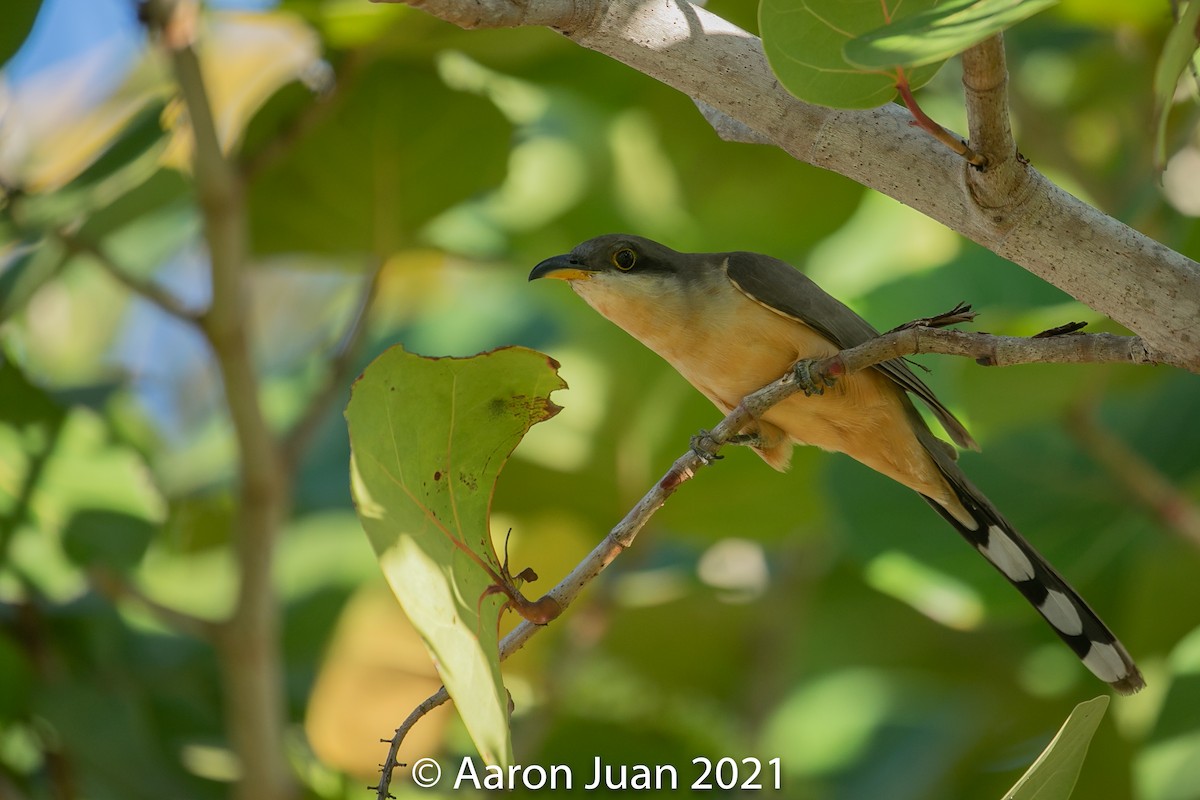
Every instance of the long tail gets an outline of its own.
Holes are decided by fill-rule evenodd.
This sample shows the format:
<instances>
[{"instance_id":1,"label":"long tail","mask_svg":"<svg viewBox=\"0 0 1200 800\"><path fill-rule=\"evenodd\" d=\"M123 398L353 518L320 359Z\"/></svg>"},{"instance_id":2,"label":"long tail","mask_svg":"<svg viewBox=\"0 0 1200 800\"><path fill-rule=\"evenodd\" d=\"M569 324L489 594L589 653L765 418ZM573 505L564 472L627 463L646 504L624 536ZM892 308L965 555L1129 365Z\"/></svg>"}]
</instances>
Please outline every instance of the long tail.
<instances>
[{"instance_id":1,"label":"long tail","mask_svg":"<svg viewBox=\"0 0 1200 800\"><path fill-rule=\"evenodd\" d=\"M966 478L956 465L935 458L961 502L976 522L977 528L969 529L939 504L928 497L923 498L937 511L1027 599L1094 675L1111 685L1119 694L1132 694L1145 686L1144 679L1123 645L1083 599Z\"/></svg>"}]
</instances>

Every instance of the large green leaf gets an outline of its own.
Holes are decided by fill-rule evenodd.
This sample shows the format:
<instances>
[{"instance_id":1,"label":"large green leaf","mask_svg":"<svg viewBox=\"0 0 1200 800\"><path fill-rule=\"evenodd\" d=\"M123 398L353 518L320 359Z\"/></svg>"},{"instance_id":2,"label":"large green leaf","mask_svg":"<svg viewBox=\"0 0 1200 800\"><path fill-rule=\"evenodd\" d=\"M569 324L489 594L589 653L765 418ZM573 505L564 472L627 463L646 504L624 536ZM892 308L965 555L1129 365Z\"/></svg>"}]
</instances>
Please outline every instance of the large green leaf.
<instances>
[{"instance_id":1,"label":"large green leaf","mask_svg":"<svg viewBox=\"0 0 1200 800\"><path fill-rule=\"evenodd\" d=\"M1160 169L1166 165L1166 125L1176 88L1180 77L1197 56L1200 37L1200 1L1192 0L1187 5L1167 37L1157 64L1154 79L1154 92L1157 114L1157 123L1155 145L1155 157Z\"/></svg>"},{"instance_id":2,"label":"large green leaf","mask_svg":"<svg viewBox=\"0 0 1200 800\"><path fill-rule=\"evenodd\" d=\"M849 62L842 51L848 42L883 26L894 25L935 6L936 0L908 0L885 11L886 2L879 0L762 0L759 8L760 28L766 55L781 84L800 99L810 103L840 108L871 108L886 104L895 98L898 75L896 69L866 68ZM910 87L914 90L929 81L941 66L939 62L904 71Z\"/></svg>"},{"instance_id":3,"label":"large green leaf","mask_svg":"<svg viewBox=\"0 0 1200 800\"><path fill-rule=\"evenodd\" d=\"M1090 743L1109 703L1109 696L1103 695L1077 705L1049 745L1015 785L1004 796L1003 800L1065 800L1071 796Z\"/></svg>"},{"instance_id":4,"label":"large green leaf","mask_svg":"<svg viewBox=\"0 0 1200 800\"><path fill-rule=\"evenodd\" d=\"M505 348L469 358L428 358L408 353L397 345L379 356L355 383L346 413L351 439L352 489L358 513L394 593L424 640L480 754L490 763L511 763L506 692L500 674L497 644L497 620L504 598L487 592L496 583L492 572L501 571L489 530L490 503L496 478L515 446L532 425L558 412L548 394L565 386L548 356L523 348Z\"/></svg>"},{"instance_id":5,"label":"large green leaf","mask_svg":"<svg viewBox=\"0 0 1200 800\"><path fill-rule=\"evenodd\" d=\"M952 0L867 32L845 43L844 52L847 60L864 68L914 67L941 62L1043 10L1057 4L1060 0Z\"/></svg>"}]
</instances>

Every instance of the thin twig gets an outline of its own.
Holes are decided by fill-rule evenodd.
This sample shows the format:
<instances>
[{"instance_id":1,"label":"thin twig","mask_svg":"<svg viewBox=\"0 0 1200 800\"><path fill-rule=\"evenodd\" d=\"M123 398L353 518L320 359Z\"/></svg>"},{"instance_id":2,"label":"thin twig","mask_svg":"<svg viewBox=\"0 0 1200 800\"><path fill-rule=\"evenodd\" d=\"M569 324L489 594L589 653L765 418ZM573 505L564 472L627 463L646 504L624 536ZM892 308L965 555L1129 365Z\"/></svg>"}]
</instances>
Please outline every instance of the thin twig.
<instances>
[{"instance_id":1,"label":"thin twig","mask_svg":"<svg viewBox=\"0 0 1200 800\"><path fill-rule=\"evenodd\" d=\"M390 742L388 752L384 762L381 766L381 777L379 783L373 787L369 787L377 793L377 800L387 800L394 797L389 790L393 772L397 766L403 766L397 762L399 749L404 739L415 724L431 711L442 705L450 699L444 686L417 706L397 729L390 740L380 740Z\"/></svg>"},{"instance_id":2,"label":"thin twig","mask_svg":"<svg viewBox=\"0 0 1200 800\"><path fill-rule=\"evenodd\" d=\"M915 327L889 333L820 361L814 369L828 369L832 375L855 371L895 358L922 353L930 353L971 357L982 366L1005 366L1040 363L1126 363L1148 365L1172 362L1173 356L1152 351L1140 337L1101 333L1030 337L1017 337L923 327Z\"/></svg>"},{"instance_id":3,"label":"thin twig","mask_svg":"<svg viewBox=\"0 0 1200 800\"><path fill-rule=\"evenodd\" d=\"M1164 475L1140 454L1111 432L1102 427L1096 418L1095 409L1086 404L1081 404L1070 411L1066 419L1067 427L1081 447L1168 530L1193 547L1200 548L1200 507L1181 491Z\"/></svg>"},{"instance_id":4,"label":"thin twig","mask_svg":"<svg viewBox=\"0 0 1200 800\"><path fill-rule=\"evenodd\" d=\"M167 314L191 325L198 325L201 317L199 313L189 308L177 297L152 281L136 278L115 262L107 250L96 243L85 240L65 230L57 230L53 233L72 253L87 255L112 278L127 289L152 303Z\"/></svg>"},{"instance_id":5,"label":"thin twig","mask_svg":"<svg viewBox=\"0 0 1200 800\"><path fill-rule=\"evenodd\" d=\"M1076 333L1038 338L1011 337L936 328L975 317L968 304L960 304L949 311L902 325L890 332L823 359L807 362L809 374L825 382L890 360L920 353L936 353L973 357L980 365L999 366L1034 363L1154 363L1168 358L1151 352L1139 337ZM702 467L714 462L721 448L774 405L803 390L794 367L777 380L745 397L715 428L695 438L692 445L591 552L548 593L565 610L582 590L624 551L667 499ZM378 789L380 800L386 799L392 769L404 736L420 718L446 700L444 687L417 707L393 737ZM507 659L545 626L523 621L499 643L499 660Z\"/></svg>"},{"instance_id":6,"label":"thin twig","mask_svg":"<svg viewBox=\"0 0 1200 800\"><path fill-rule=\"evenodd\" d=\"M988 165L988 158L974 150L968 144L949 132L924 112L916 101L903 69L897 68L896 88L913 117L916 125L927 132L954 152L979 169L986 169Z\"/></svg>"},{"instance_id":7,"label":"thin twig","mask_svg":"<svg viewBox=\"0 0 1200 800\"><path fill-rule=\"evenodd\" d=\"M96 591L114 603L121 599L130 599L167 627L177 632L205 641L213 641L216 625L200 617L166 606L146 595L142 590L122 576L110 570L95 568L88 572L89 580Z\"/></svg>"},{"instance_id":8,"label":"thin twig","mask_svg":"<svg viewBox=\"0 0 1200 800\"><path fill-rule=\"evenodd\" d=\"M1137 336L1113 336L1108 333L1071 333L1062 336L1016 337L940 329L936 327L973 319L972 307L962 303L946 312L910 322L864 343L823 359L809 362L809 373L824 381L887 361L921 353L969 356L984 366L1007 366L1022 363L1103 362L1154 362L1144 342ZM773 383L747 395L716 427L692 441L692 445L592 551L548 593L565 610L582 590L631 544L650 519L682 484L694 477L698 469L713 462L723 446L774 405L803 390L794 367ZM404 737L419 719L446 700L444 687L414 710L393 737L378 788L379 800L387 799L392 767ZM543 626L523 619L499 644L500 662L521 649Z\"/></svg>"},{"instance_id":9,"label":"thin twig","mask_svg":"<svg viewBox=\"0 0 1200 800\"><path fill-rule=\"evenodd\" d=\"M358 358L367 331L371 308L377 294L381 268L377 263L365 283L349 325L342 337L330 362L324 384L310 399L302 414L283 438L281 446L281 457L287 474L294 474L304 453L329 409L346 388L346 382Z\"/></svg>"}]
</instances>

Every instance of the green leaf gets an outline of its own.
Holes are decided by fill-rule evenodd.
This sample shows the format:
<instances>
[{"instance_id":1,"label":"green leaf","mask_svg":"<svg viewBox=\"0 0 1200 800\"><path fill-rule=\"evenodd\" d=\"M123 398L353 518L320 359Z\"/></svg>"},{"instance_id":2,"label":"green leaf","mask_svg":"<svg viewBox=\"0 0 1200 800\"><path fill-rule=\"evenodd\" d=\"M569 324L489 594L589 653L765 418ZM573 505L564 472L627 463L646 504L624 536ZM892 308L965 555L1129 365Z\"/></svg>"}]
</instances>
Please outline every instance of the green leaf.
<instances>
[{"instance_id":1,"label":"green leaf","mask_svg":"<svg viewBox=\"0 0 1200 800\"><path fill-rule=\"evenodd\" d=\"M844 52L847 60L864 68L914 67L941 62L1051 6L1060 0L949 0L925 11L877 28L845 43Z\"/></svg>"},{"instance_id":2,"label":"green leaf","mask_svg":"<svg viewBox=\"0 0 1200 800\"><path fill-rule=\"evenodd\" d=\"M1049 745L1015 785L1004 796L1003 800L1065 800L1071 796L1091 740L1109 703L1109 696L1103 695L1077 705Z\"/></svg>"},{"instance_id":3,"label":"green leaf","mask_svg":"<svg viewBox=\"0 0 1200 800\"><path fill-rule=\"evenodd\" d=\"M5 9L5 24L0 26L0 65L6 64L22 46L31 31L41 6L41 0L8 0Z\"/></svg>"},{"instance_id":4,"label":"green leaf","mask_svg":"<svg viewBox=\"0 0 1200 800\"><path fill-rule=\"evenodd\" d=\"M139 563L154 536L155 526L146 519L116 511L88 508L77 510L68 523L63 533L63 548L67 555L74 563L85 566L102 565L122 572L130 570Z\"/></svg>"},{"instance_id":5,"label":"green leaf","mask_svg":"<svg viewBox=\"0 0 1200 800\"><path fill-rule=\"evenodd\" d=\"M6 244L0 247L0 323L5 322L23 309L28 300L48 281L58 272L69 256L59 242L49 241L34 234L24 234L0 221L0 233Z\"/></svg>"},{"instance_id":6,"label":"green leaf","mask_svg":"<svg viewBox=\"0 0 1200 800\"><path fill-rule=\"evenodd\" d=\"M1154 94L1157 113L1157 124L1155 144L1155 160L1160 170L1166 165L1166 125L1178 81L1197 53L1198 40L1200 36L1200 1L1192 0L1183 11L1175 25L1168 34L1156 68L1154 80Z\"/></svg>"},{"instance_id":7,"label":"green leaf","mask_svg":"<svg viewBox=\"0 0 1200 800\"><path fill-rule=\"evenodd\" d=\"M766 54L773 70L783 86L802 101L837 108L874 108L885 104L895 99L896 69L865 68L847 61L843 51L846 43L883 26L894 25L934 6L937 0L908 0L894 3L890 18L885 18L882 0L762 0L759 10L760 29ZM910 87L915 90L929 81L942 65L939 61L905 72Z\"/></svg>"},{"instance_id":8,"label":"green leaf","mask_svg":"<svg viewBox=\"0 0 1200 800\"><path fill-rule=\"evenodd\" d=\"M509 764L512 759L507 710L508 700L500 672L497 645L497 621L504 597L486 594L495 581L480 561L497 573L501 569L489 533L490 504L495 481L513 449L532 425L553 416L559 409L548 399L551 392L565 387L551 358L524 348L505 348L469 358L428 358L408 353L397 345L379 356L355 383L346 413L351 439L352 490L358 514L394 593L424 640L480 754L491 764Z\"/></svg>"}]
</instances>

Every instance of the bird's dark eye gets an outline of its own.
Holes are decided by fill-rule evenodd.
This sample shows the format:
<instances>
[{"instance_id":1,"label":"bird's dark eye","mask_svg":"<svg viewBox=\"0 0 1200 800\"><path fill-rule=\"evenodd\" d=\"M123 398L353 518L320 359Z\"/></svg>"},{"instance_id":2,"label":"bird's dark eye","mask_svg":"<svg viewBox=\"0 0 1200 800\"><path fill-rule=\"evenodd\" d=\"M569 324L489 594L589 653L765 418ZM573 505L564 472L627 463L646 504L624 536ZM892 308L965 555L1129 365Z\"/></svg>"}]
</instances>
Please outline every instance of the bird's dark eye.
<instances>
[{"instance_id":1,"label":"bird's dark eye","mask_svg":"<svg viewBox=\"0 0 1200 800\"><path fill-rule=\"evenodd\" d=\"M636 252L629 248L623 248L618 250L613 254L612 259L613 264L621 271L629 271L635 265L637 258Z\"/></svg>"}]
</instances>

